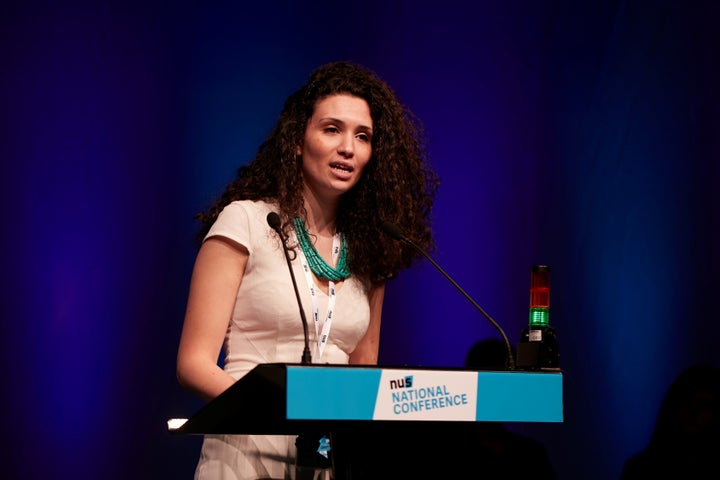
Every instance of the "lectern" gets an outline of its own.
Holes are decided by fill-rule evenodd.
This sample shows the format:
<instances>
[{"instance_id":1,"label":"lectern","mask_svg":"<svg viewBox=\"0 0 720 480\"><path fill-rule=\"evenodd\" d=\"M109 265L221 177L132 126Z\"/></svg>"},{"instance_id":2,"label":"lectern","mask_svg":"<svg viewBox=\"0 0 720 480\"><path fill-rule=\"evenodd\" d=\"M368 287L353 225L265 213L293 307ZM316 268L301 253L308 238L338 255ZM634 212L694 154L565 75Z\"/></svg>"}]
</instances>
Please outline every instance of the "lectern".
<instances>
[{"instance_id":1,"label":"lectern","mask_svg":"<svg viewBox=\"0 0 720 480\"><path fill-rule=\"evenodd\" d=\"M336 480L355 480L351 472L355 470L387 469L391 462L399 473L410 463L416 465L432 461L425 454L436 451L432 445L440 444L437 437L457 435L458 427L479 422L563 422L562 374L558 371L496 371L407 367L379 367L346 365L273 363L258 365L228 389L187 419L170 419L167 426L172 434L301 434L308 431L332 432ZM389 478L378 471L368 474L366 478ZM452 458L435 460L453 462Z\"/></svg>"}]
</instances>

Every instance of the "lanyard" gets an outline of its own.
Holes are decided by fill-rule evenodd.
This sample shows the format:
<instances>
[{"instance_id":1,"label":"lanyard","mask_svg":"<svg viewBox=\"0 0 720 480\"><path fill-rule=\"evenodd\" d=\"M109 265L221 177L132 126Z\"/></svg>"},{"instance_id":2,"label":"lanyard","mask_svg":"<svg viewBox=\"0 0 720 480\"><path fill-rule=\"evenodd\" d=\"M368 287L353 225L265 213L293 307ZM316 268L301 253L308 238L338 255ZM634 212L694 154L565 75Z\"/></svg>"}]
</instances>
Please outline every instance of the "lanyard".
<instances>
[{"instance_id":1,"label":"lanyard","mask_svg":"<svg viewBox=\"0 0 720 480\"><path fill-rule=\"evenodd\" d=\"M317 359L320 359L328 340L331 327L336 294L333 281L328 280L328 301L327 312L320 333L320 327L319 310L317 300L317 288L306 258L302 249L297 249L310 292L313 308L313 319L315 327L317 352L318 352ZM332 259L333 265L336 265L341 243L341 235L337 233L333 236Z\"/></svg>"}]
</instances>

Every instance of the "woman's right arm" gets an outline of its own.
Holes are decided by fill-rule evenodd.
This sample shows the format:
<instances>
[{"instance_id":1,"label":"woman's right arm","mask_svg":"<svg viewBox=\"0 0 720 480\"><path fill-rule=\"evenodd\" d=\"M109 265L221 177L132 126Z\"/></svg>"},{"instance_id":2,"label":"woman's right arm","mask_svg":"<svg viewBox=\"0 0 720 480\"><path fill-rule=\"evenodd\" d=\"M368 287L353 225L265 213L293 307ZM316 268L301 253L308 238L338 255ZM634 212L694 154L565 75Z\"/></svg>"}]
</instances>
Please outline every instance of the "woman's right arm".
<instances>
[{"instance_id":1,"label":"woman's right arm","mask_svg":"<svg viewBox=\"0 0 720 480\"><path fill-rule=\"evenodd\" d=\"M236 381L218 365L218 360L248 258L248 252L245 247L224 237L211 237L204 241L197 255L190 284L187 306L177 356L176 374L179 384L206 401L212 400Z\"/></svg>"}]
</instances>

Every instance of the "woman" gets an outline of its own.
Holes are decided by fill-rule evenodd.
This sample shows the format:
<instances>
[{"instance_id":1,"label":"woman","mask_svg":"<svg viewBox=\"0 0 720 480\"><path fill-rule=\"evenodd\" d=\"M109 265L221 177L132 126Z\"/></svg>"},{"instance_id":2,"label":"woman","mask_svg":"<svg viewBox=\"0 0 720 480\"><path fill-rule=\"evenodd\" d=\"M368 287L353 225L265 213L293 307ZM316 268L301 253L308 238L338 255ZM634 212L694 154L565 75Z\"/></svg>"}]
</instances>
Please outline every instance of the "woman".
<instances>
[{"instance_id":1,"label":"woman","mask_svg":"<svg viewBox=\"0 0 720 480\"><path fill-rule=\"evenodd\" d=\"M407 237L426 251L434 247L429 217L438 181L426 162L420 124L385 82L363 67L338 61L318 68L302 88L288 98L276 125L250 164L242 167L216 203L197 217L203 224L198 238L201 242L191 280L188 302L177 358L177 377L181 385L209 402L258 364L278 362L299 363L304 349L303 329L281 239L268 224L268 214L275 211L281 219L278 229L287 242L310 333L313 363L377 365L384 283L419 258L416 251L380 232L383 220L397 225ZM296 437L263 435L206 435L195 478L276 479L295 478ZM217 363L222 348L225 355L222 367Z\"/></svg>"}]
</instances>

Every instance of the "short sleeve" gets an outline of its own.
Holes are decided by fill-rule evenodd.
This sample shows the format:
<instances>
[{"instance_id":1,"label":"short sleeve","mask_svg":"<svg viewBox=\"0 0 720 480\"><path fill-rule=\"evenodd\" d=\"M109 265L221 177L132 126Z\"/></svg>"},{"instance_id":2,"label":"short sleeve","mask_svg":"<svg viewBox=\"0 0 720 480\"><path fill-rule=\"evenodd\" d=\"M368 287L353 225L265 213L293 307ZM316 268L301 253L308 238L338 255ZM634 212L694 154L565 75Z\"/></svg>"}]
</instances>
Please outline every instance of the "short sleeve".
<instances>
[{"instance_id":1,"label":"short sleeve","mask_svg":"<svg viewBox=\"0 0 720 480\"><path fill-rule=\"evenodd\" d=\"M225 237L234 241L246 247L250 253L251 249L249 216L244 202L232 202L225 207L220 213L208 232L204 239L205 240L212 237L219 236Z\"/></svg>"}]
</instances>

